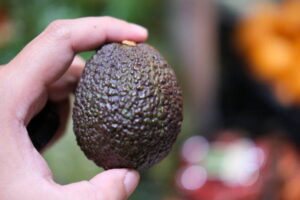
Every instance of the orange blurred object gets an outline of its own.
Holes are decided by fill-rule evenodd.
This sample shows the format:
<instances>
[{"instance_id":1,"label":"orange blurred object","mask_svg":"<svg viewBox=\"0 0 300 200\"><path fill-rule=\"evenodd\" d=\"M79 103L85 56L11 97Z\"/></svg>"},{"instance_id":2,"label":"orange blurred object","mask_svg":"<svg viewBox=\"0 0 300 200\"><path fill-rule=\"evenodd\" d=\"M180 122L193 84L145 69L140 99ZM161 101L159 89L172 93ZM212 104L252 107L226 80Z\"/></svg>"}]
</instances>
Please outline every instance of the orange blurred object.
<instances>
[{"instance_id":1,"label":"orange blurred object","mask_svg":"<svg viewBox=\"0 0 300 200\"><path fill-rule=\"evenodd\" d=\"M300 27L300 1L298 0L285 0L280 8L280 16L278 19L278 20L277 24L280 32L287 35L287 36L294 37L298 35L299 35Z\"/></svg>"},{"instance_id":2,"label":"orange blurred object","mask_svg":"<svg viewBox=\"0 0 300 200\"><path fill-rule=\"evenodd\" d=\"M263 5L255 10L255 12L246 17L239 26L237 36L237 41L238 45L242 51L246 51L251 50L251 49L256 47L258 42L263 41L263 40L271 35L276 24L277 7L274 5Z\"/></svg>"},{"instance_id":3,"label":"orange blurred object","mask_svg":"<svg viewBox=\"0 0 300 200\"><path fill-rule=\"evenodd\" d=\"M254 73L261 78L268 80L272 80L277 77L281 75L289 69L293 60L293 51L292 46L289 41L281 37L269 36L259 43L259 46L258 43L255 49L254 47L250 53L249 52L250 62L251 66L253 66Z\"/></svg>"},{"instance_id":4,"label":"orange blurred object","mask_svg":"<svg viewBox=\"0 0 300 200\"><path fill-rule=\"evenodd\" d=\"M295 60L297 61L299 65L296 67L299 67L300 69L300 32L299 34L295 39L293 43L294 47Z\"/></svg>"},{"instance_id":5,"label":"orange blurred object","mask_svg":"<svg viewBox=\"0 0 300 200\"><path fill-rule=\"evenodd\" d=\"M271 3L261 6L260 9L255 9L253 13L242 20L237 29L236 41L239 49L248 62L254 75L255 76L267 84L272 86L275 95L282 104L288 106L300 104L300 1L296 0L287 0L280 3Z\"/></svg>"},{"instance_id":6,"label":"orange blurred object","mask_svg":"<svg viewBox=\"0 0 300 200\"><path fill-rule=\"evenodd\" d=\"M291 68L291 70L287 73L281 76L279 80L276 82L277 86L276 88L275 86L275 90L281 89L282 90L280 94L278 90L277 93L276 93L280 100L286 97L287 97L291 98L292 102L300 103L300 68L295 66L296 67ZM278 96L279 95L285 95L285 97L283 96Z\"/></svg>"}]
</instances>

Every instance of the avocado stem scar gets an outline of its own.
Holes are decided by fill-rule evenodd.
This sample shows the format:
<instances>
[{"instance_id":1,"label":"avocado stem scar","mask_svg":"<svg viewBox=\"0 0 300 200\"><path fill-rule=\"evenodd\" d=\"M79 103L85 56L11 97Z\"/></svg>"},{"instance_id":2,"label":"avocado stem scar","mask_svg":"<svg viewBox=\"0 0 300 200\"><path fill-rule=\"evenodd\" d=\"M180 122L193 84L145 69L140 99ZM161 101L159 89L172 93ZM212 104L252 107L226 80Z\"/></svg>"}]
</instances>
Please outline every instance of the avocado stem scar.
<instances>
[{"instance_id":1,"label":"avocado stem scar","mask_svg":"<svg viewBox=\"0 0 300 200\"><path fill-rule=\"evenodd\" d=\"M123 40L122 43L124 45L132 46L136 46L136 42L127 40Z\"/></svg>"}]
</instances>

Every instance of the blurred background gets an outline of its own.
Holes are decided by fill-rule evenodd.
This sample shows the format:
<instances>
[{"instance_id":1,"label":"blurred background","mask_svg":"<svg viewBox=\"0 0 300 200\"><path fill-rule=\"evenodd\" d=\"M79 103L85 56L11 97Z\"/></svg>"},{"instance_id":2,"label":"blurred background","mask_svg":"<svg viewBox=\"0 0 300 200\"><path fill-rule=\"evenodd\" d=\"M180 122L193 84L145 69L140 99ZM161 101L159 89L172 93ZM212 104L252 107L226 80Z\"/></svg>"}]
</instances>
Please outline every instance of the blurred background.
<instances>
[{"instance_id":1,"label":"blurred background","mask_svg":"<svg viewBox=\"0 0 300 200\"><path fill-rule=\"evenodd\" d=\"M109 15L145 26L149 31L149 43L158 49L165 57L174 69L183 89L184 95L184 123L180 134L171 154L159 164L143 172L140 185L130 199L195 200L251 200L256 199L277 200L300 200L300 156L299 152L300 138L300 60L300 0L294 0L142 0L62 0L58 1L48 0L0 0L0 64L8 63L24 46L44 29L52 20L90 16ZM102 170L86 158L76 144L71 119L65 136L43 154L53 171L55 180L59 183L64 184L91 178ZM86 52L79 54L88 60L93 52Z\"/></svg>"}]
</instances>

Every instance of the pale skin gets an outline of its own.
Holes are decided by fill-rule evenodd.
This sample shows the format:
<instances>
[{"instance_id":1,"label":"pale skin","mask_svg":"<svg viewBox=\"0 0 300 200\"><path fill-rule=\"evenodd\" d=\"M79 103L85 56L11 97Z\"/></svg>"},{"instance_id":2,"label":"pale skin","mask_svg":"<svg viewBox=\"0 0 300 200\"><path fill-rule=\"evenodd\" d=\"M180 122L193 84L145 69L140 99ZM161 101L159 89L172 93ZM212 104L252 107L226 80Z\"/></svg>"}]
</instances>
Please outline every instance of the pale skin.
<instances>
[{"instance_id":1,"label":"pale skin","mask_svg":"<svg viewBox=\"0 0 300 200\"><path fill-rule=\"evenodd\" d=\"M60 185L54 182L51 171L42 156L33 146L27 133L26 126L35 114L41 110L49 98L59 105L61 118L63 123L58 132L56 138L64 131L66 121L69 108L68 100L76 85L84 67L84 61L75 55L79 52L95 49L105 42L128 40L142 42L147 39L147 30L142 27L124 21L109 17L89 17L70 20L59 20L52 23L39 35L33 40L12 60L7 64L0 67L0 200L67 200L116 200L127 199L137 186L139 179L139 175L136 171L127 169L118 169L108 170L97 175L90 180L64 185Z\"/></svg>"}]
</instances>

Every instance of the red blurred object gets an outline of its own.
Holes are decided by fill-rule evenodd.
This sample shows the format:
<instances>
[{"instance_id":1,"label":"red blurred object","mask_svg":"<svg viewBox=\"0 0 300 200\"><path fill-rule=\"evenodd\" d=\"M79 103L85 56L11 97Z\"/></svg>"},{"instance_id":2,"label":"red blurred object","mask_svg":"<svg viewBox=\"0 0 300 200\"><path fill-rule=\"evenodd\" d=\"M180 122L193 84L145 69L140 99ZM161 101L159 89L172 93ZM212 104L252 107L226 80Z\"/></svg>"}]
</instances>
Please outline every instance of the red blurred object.
<instances>
[{"instance_id":1,"label":"red blurred object","mask_svg":"<svg viewBox=\"0 0 300 200\"><path fill-rule=\"evenodd\" d=\"M210 143L201 136L196 136L189 138L183 146L182 151L182 165L176 176L176 186L186 199L195 200L251 200L258 199L262 195L267 178L266 173L268 172L267 167L269 152L269 144L263 140L259 142L253 142L240 136L239 131L223 131L220 135L214 142ZM240 162L245 162L249 162L249 167L251 174L242 174L247 172L247 167L244 169L235 169L231 167L236 164L237 167L242 166ZM253 160L253 150L257 150L255 159L258 164L257 168L251 168ZM215 160L215 166L209 164L211 160ZM199 160L195 159L198 151ZM183 157L189 155L193 159ZM227 165L228 162L233 162L232 165ZM186 153L188 148L190 154ZM223 175L229 172L229 175ZM199 147L202 143L203 147Z\"/></svg>"},{"instance_id":2,"label":"red blurred object","mask_svg":"<svg viewBox=\"0 0 300 200\"><path fill-rule=\"evenodd\" d=\"M261 183L257 183L254 185L250 187L234 187L232 188L224 185L221 181L215 180L208 180L200 189L193 191L183 191L188 199L203 200L251 200L256 199L258 198L260 193L260 189L259 185L261 185Z\"/></svg>"}]
</instances>

